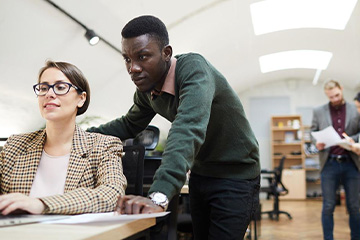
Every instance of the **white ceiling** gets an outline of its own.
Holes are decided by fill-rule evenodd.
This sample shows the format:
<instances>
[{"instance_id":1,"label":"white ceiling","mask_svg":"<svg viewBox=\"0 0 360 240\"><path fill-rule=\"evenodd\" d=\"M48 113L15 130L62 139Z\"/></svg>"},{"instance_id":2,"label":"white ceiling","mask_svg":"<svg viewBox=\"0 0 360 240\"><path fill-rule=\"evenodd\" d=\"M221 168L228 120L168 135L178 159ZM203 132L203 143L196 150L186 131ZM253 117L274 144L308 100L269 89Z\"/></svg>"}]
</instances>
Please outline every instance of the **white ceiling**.
<instances>
[{"instance_id":1,"label":"white ceiling","mask_svg":"<svg viewBox=\"0 0 360 240\"><path fill-rule=\"evenodd\" d=\"M346 87L354 89L360 87L360 4L358 3L344 31L321 29L302 29L283 31L258 36L254 35L250 14L250 4L257 1L243 0L184 0L180 1L164 0L135 0L131 1L119 0L53 0L56 4L121 50L121 29L128 21L137 16L145 14L155 15L164 21L169 30L170 42L175 53L198 52L202 54L224 74L238 93L261 84L284 79L308 80L310 86L316 70L296 69L261 74L257 57L280 51L304 49L329 51L334 53L327 70L322 71L320 81L331 78L339 79ZM43 0L0 0L0 137L7 136L11 133L30 131L42 126L43 122L38 112L36 99L31 86L36 83L38 70L42 67L46 59L70 62L78 66L89 80L92 91L92 100L87 116L101 116L103 121L125 114L132 102L132 96L135 88L124 68L122 56L103 42L95 46L90 46L84 36L85 30L78 24Z\"/></svg>"}]
</instances>

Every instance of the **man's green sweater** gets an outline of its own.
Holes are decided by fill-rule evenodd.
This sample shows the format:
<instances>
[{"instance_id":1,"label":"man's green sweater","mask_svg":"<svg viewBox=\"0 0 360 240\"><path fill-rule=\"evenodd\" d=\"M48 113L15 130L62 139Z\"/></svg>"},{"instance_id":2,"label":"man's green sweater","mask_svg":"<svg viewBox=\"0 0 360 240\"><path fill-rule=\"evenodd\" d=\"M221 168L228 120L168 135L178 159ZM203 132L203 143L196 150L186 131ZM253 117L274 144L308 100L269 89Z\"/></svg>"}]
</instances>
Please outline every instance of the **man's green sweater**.
<instances>
[{"instance_id":1,"label":"man's green sweater","mask_svg":"<svg viewBox=\"0 0 360 240\"><path fill-rule=\"evenodd\" d=\"M123 140L134 136L145 129L155 115L159 114L172 123L166 143L165 151L162 156L162 163L155 175L154 180L149 193L158 191L167 195L170 200L180 190L186 179L186 173L188 169L199 175L221 178L253 179L260 174L259 154L257 141L246 118L241 102L222 74L217 71L210 63L199 54L190 53L176 56L177 60L175 71L175 96L164 92L152 100L150 93L136 91L134 97L134 104L126 115L96 128L87 130L116 136Z\"/></svg>"}]
</instances>

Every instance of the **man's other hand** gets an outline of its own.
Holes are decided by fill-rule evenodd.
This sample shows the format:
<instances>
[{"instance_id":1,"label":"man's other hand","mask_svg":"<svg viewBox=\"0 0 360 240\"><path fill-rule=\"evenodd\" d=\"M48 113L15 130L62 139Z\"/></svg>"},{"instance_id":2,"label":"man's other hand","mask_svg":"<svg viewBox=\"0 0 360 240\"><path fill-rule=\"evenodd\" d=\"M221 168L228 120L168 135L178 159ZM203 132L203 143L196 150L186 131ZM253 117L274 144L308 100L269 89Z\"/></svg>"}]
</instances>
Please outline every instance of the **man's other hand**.
<instances>
[{"instance_id":1,"label":"man's other hand","mask_svg":"<svg viewBox=\"0 0 360 240\"><path fill-rule=\"evenodd\" d=\"M323 143L316 143L316 148L321 151L322 150L325 148L325 144Z\"/></svg>"},{"instance_id":2,"label":"man's other hand","mask_svg":"<svg viewBox=\"0 0 360 240\"><path fill-rule=\"evenodd\" d=\"M118 198L117 205L114 211L120 214L132 214L149 213L164 212L164 209L154 203L148 198L140 196L128 195L124 195L126 196L121 196Z\"/></svg>"}]
</instances>

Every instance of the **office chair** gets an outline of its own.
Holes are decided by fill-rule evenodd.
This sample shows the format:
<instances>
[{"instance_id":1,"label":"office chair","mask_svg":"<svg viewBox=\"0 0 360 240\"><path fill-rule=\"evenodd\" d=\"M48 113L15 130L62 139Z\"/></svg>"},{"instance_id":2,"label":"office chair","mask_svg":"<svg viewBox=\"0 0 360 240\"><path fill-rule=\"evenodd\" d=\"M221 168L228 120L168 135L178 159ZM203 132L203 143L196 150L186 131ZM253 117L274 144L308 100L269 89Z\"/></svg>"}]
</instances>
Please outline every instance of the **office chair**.
<instances>
[{"instance_id":1,"label":"office chair","mask_svg":"<svg viewBox=\"0 0 360 240\"><path fill-rule=\"evenodd\" d=\"M149 125L146 129L139 133L132 141L132 145L137 146L143 146L145 149L144 163L143 186L143 196L147 196L148 191L153 181L153 178L156 171L161 164L162 159L161 155L151 155L155 149L158 144L159 140L159 135L160 131L156 126Z\"/></svg>"},{"instance_id":2,"label":"office chair","mask_svg":"<svg viewBox=\"0 0 360 240\"><path fill-rule=\"evenodd\" d=\"M7 140L7 138L0 138L0 142L3 142L1 141L6 142ZM0 145L0 151L1 151L3 147Z\"/></svg>"},{"instance_id":3,"label":"office chair","mask_svg":"<svg viewBox=\"0 0 360 240\"><path fill-rule=\"evenodd\" d=\"M160 132L158 128L154 126L150 125L146 129L141 132L133 139L132 144L135 146L140 145L145 147L144 167L143 186L143 195L146 196L153 181L154 176L156 171L161 164L162 156L160 155L151 155L155 149L158 144ZM171 199L168 206L168 211L172 212L163 218L157 219L157 224L152 232L151 239L176 239L177 207L178 209L178 194Z\"/></svg>"},{"instance_id":4,"label":"office chair","mask_svg":"<svg viewBox=\"0 0 360 240\"><path fill-rule=\"evenodd\" d=\"M261 170L261 173L267 175L264 179L267 179L269 184L268 187L261 187L259 192L263 192L267 193L267 199L270 199L270 196L273 196L274 200L273 206L273 210L261 212L261 214L268 214L271 219L279 220L279 215L281 214L285 214L290 218L288 219L292 219L291 215L287 212L279 210L279 196L285 195L288 194L288 191L282 182L282 172L286 156L283 156L280 161L279 166L277 167L272 171L265 170Z\"/></svg>"},{"instance_id":5,"label":"office chair","mask_svg":"<svg viewBox=\"0 0 360 240\"><path fill-rule=\"evenodd\" d=\"M125 195L143 195L143 183L144 169L144 165L145 147L140 145L135 145L131 146L123 146L124 155L122 158L123 172L127 180L127 187L125 191Z\"/></svg>"}]
</instances>

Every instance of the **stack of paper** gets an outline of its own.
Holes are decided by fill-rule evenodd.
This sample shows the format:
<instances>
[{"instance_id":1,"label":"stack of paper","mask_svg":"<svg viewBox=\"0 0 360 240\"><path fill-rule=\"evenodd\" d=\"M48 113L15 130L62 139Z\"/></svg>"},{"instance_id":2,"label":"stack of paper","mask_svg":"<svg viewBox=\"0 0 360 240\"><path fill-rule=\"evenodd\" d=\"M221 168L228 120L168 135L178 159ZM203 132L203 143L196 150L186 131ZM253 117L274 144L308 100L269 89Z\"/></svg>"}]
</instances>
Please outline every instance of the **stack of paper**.
<instances>
[{"instance_id":1,"label":"stack of paper","mask_svg":"<svg viewBox=\"0 0 360 240\"><path fill-rule=\"evenodd\" d=\"M158 217L162 217L168 214L169 214L169 212L165 212L148 214L134 214L130 215L124 214L122 215L116 214L113 212L109 212L105 213L95 213L76 215L70 217L66 219L60 220L50 221L44 222L42 223L49 224L77 224L81 223L100 222L116 222L127 221L131 220L142 219Z\"/></svg>"},{"instance_id":2,"label":"stack of paper","mask_svg":"<svg viewBox=\"0 0 360 240\"><path fill-rule=\"evenodd\" d=\"M326 148L333 146L338 145L348 150L351 150L352 143L348 141L345 139L341 139L341 138L334 128L331 126L328 127L320 131L315 132L311 132L311 135L320 143L324 143Z\"/></svg>"}]
</instances>

